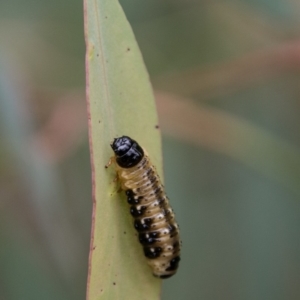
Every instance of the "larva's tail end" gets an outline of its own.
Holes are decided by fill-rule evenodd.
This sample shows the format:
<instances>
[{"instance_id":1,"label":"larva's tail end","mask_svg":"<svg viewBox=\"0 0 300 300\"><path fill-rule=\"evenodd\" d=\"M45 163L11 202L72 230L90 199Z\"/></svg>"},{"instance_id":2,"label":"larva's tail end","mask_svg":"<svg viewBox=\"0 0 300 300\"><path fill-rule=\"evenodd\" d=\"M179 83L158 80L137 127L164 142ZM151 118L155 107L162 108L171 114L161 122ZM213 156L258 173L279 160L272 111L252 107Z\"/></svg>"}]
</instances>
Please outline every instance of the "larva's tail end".
<instances>
[{"instance_id":1,"label":"larva's tail end","mask_svg":"<svg viewBox=\"0 0 300 300\"><path fill-rule=\"evenodd\" d=\"M173 276L175 273L169 274L154 274L153 272L153 276L160 279L167 279Z\"/></svg>"}]
</instances>

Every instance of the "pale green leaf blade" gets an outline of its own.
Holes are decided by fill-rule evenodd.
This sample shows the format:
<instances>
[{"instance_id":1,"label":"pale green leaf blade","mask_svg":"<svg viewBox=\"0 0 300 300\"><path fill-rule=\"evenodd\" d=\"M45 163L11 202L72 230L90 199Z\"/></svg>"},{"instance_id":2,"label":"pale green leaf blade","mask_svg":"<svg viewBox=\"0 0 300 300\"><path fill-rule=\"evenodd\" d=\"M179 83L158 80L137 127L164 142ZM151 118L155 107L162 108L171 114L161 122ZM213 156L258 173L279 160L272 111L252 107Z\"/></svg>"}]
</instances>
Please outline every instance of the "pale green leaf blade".
<instances>
[{"instance_id":1,"label":"pale green leaf blade","mask_svg":"<svg viewBox=\"0 0 300 300\"><path fill-rule=\"evenodd\" d=\"M158 299L160 291L160 280L153 277L151 270L147 264L133 228L128 206L123 193L117 193L117 185L113 181L115 174L114 169L105 170L104 166L112 155L112 151L109 145L113 138L122 135L128 135L138 141L148 152L152 161L158 168L158 172L162 175L160 134L157 128L157 117L151 85L137 44L130 26L117 0L85 0L85 31L87 51L86 59L87 73L87 91L89 111L89 128L91 155L93 174L93 184L94 200L92 234L88 284L87 299Z\"/></svg>"}]
</instances>

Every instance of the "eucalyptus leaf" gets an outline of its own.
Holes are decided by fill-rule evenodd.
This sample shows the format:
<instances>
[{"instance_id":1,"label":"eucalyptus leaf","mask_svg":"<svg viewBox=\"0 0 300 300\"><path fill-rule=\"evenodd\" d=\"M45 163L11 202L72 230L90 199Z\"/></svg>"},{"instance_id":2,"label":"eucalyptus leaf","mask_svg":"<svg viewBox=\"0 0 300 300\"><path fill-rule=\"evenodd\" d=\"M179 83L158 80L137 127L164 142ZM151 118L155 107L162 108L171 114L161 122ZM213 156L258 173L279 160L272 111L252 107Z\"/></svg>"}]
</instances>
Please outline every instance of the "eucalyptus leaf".
<instances>
[{"instance_id":1,"label":"eucalyptus leaf","mask_svg":"<svg viewBox=\"0 0 300 300\"><path fill-rule=\"evenodd\" d=\"M87 298L91 300L98 299L159 299L161 280L154 278L144 256L133 227L128 205L123 194L118 192L118 184L114 181L115 171L113 167L106 170L105 165L113 154L110 145L113 139L123 135L127 135L136 140L146 149L158 171L162 176L162 163L160 133L157 126L158 122L154 98L148 75L142 57L131 28L118 1L114 0L85 0L85 19L87 94L90 143L93 184L93 208L92 231Z\"/></svg>"}]
</instances>

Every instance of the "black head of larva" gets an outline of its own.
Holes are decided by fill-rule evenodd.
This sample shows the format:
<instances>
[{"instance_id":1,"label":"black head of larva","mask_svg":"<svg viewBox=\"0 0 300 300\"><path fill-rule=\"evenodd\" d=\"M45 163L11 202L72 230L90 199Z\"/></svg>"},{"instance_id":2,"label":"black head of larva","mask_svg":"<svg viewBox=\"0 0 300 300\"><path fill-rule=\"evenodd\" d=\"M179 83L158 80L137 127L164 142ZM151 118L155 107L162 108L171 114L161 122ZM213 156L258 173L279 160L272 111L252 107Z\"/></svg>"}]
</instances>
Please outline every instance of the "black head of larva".
<instances>
[{"instance_id":1,"label":"black head of larva","mask_svg":"<svg viewBox=\"0 0 300 300\"><path fill-rule=\"evenodd\" d=\"M144 155L143 149L142 149L136 141L132 139L127 136L121 136L123 137L116 138L111 145L112 148L116 156L116 160L119 166L123 168L129 168L134 166L138 164L142 159Z\"/></svg>"}]
</instances>

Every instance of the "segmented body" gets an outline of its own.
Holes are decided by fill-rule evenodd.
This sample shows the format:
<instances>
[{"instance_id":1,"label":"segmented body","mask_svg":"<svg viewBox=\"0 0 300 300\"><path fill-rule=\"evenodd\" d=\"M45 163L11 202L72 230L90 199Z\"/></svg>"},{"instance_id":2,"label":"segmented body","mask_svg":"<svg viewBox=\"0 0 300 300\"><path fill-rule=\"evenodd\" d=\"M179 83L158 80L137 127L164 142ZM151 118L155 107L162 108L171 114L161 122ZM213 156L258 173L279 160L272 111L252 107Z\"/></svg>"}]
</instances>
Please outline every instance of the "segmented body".
<instances>
[{"instance_id":1,"label":"segmented body","mask_svg":"<svg viewBox=\"0 0 300 300\"><path fill-rule=\"evenodd\" d=\"M134 226L138 233L140 243L143 245L144 253L153 271L153 275L160 278L167 278L175 274L180 260L180 251L181 245L178 228L172 208L170 206L168 198L164 192L164 188L154 167L150 162L149 158L140 147L142 154L139 162L131 167L124 167L123 163L119 161L117 154L115 159L117 172L121 185L127 196L127 200L130 205L130 212L134 219Z\"/></svg>"}]
</instances>

